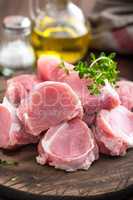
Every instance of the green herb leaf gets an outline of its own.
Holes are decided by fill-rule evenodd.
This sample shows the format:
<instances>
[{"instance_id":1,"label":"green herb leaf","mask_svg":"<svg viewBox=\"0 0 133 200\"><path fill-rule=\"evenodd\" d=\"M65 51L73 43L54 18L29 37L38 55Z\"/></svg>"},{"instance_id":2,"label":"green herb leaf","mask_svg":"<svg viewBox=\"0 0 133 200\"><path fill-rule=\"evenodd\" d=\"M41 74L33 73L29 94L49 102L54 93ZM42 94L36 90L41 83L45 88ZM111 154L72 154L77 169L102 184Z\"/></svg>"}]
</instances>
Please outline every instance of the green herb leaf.
<instances>
[{"instance_id":1,"label":"green herb leaf","mask_svg":"<svg viewBox=\"0 0 133 200\"><path fill-rule=\"evenodd\" d=\"M64 61L62 60L59 66L62 70L63 69L66 74L69 75L69 71L66 67Z\"/></svg>"},{"instance_id":2,"label":"green herb leaf","mask_svg":"<svg viewBox=\"0 0 133 200\"><path fill-rule=\"evenodd\" d=\"M117 69L117 64L114 60L115 56L115 53L112 53L107 56L103 51L98 58L97 56L96 58L95 54L91 53L90 56L90 61L88 65L86 62L82 62L80 61L74 69L76 71L78 71L80 78L86 78L91 80L91 84L89 85L88 86L89 91L90 89L91 94L96 95L100 93L100 90L103 85L105 85L105 81L107 81L113 86L115 85L117 78L118 80L118 75L119 71Z\"/></svg>"},{"instance_id":3,"label":"green herb leaf","mask_svg":"<svg viewBox=\"0 0 133 200\"><path fill-rule=\"evenodd\" d=\"M11 165L15 166L19 164L18 163L17 161L12 161L4 160L0 159L0 165L7 166Z\"/></svg>"}]
</instances>

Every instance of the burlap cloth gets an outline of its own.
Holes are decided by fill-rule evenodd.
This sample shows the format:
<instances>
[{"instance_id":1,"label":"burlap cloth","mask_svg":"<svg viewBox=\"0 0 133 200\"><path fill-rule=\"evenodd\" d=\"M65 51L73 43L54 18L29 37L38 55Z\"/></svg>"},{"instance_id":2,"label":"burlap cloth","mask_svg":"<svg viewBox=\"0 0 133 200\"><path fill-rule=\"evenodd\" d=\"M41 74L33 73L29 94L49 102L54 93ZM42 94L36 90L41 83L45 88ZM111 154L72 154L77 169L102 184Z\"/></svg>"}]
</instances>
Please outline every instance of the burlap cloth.
<instances>
[{"instance_id":1,"label":"burlap cloth","mask_svg":"<svg viewBox=\"0 0 133 200\"><path fill-rule=\"evenodd\" d=\"M97 0L93 9L89 17L90 22L92 27L92 32L93 36L92 43L92 47L97 49L104 50L113 50L122 53L128 53L133 54L133 0Z\"/></svg>"}]
</instances>

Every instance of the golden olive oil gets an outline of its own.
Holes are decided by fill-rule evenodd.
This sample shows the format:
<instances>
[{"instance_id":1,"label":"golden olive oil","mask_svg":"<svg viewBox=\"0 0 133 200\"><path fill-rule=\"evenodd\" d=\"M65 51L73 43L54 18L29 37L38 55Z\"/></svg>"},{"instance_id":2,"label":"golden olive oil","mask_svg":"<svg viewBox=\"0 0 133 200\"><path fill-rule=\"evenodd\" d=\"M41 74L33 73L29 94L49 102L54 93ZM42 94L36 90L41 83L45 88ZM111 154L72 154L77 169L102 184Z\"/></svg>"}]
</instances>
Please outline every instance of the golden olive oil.
<instances>
[{"instance_id":1,"label":"golden olive oil","mask_svg":"<svg viewBox=\"0 0 133 200\"><path fill-rule=\"evenodd\" d=\"M36 54L38 58L42 56L49 55L54 55L61 58L62 59L71 63L74 63L81 59L85 54L86 53L91 40L91 35L89 30L87 26L82 29L82 27L76 20L76 25L71 23L65 24L59 24L54 23L48 19L44 18L46 19L40 21L38 27L34 26L32 34L32 43L35 49Z\"/></svg>"}]
</instances>

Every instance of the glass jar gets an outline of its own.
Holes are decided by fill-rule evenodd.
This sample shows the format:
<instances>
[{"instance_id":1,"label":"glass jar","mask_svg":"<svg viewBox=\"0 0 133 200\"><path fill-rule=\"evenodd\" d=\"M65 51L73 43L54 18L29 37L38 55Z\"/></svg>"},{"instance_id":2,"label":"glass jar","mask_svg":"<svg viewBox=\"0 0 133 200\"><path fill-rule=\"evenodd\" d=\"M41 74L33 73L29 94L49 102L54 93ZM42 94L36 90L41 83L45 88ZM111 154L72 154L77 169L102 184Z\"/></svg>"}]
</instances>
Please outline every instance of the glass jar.
<instances>
[{"instance_id":1,"label":"glass jar","mask_svg":"<svg viewBox=\"0 0 133 200\"><path fill-rule=\"evenodd\" d=\"M35 56L34 51L30 43L29 37L31 32L31 24L30 20L26 17L20 16L8 16L4 18L3 23L3 30L2 39L0 47L0 66L2 67L2 71L5 76L10 76L14 71L19 70L28 70L33 67L33 66L35 62Z\"/></svg>"},{"instance_id":2,"label":"glass jar","mask_svg":"<svg viewBox=\"0 0 133 200\"><path fill-rule=\"evenodd\" d=\"M91 40L91 35L90 26L88 22L85 18L80 8L79 8L69 0L30 0L30 13L33 20L32 45L33 43L37 57L48 55L54 55L63 59L71 63L75 63L83 57L87 51Z\"/></svg>"}]
</instances>

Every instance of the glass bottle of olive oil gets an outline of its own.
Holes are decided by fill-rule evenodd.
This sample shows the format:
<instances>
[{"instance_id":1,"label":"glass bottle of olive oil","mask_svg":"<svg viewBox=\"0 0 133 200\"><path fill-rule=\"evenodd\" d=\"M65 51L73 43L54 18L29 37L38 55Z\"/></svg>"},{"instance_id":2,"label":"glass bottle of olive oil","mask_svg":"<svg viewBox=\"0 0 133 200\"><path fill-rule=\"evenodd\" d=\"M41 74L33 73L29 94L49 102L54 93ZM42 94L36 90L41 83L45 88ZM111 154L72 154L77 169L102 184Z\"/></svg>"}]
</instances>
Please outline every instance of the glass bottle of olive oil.
<instances>
[{"instance_id":1,"label":"glass bottle of olive oil","mask_svg":"<svg viewBox=\"0 0 133 200\"><path fill-rule=\"evenodd\" d=\"M56 56L62 58L62 59L71 63L74 63L81 59L86 53L91 40L91 36L90 27L83 14L80 8L79 8L69 0L47 0L44 4L44 0L40 1L31 0L31 5L30 5L33 22L32 43L35 49L37 57L49 55Z\"/></svg>"}]
</instances>

